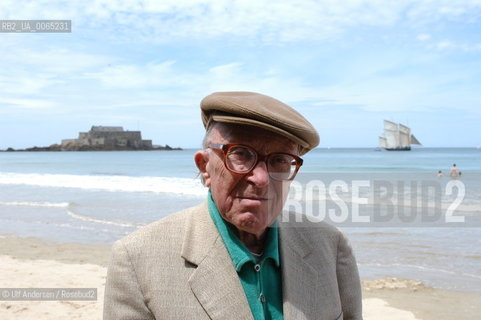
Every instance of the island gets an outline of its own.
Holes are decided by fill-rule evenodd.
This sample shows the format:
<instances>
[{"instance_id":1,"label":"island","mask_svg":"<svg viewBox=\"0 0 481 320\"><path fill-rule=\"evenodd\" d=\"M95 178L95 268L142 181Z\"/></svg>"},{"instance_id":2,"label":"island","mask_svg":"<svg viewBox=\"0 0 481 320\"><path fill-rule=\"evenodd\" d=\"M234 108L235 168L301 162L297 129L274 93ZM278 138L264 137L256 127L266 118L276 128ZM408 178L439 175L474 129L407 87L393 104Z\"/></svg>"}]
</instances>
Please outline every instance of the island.
<instances>
[{"instance_id":1,"label":"island","mask_svg":"<svg viewBox=\"0 0 481 320\"><path fill-rule=\"evenodd\" d=\"M89 132L80 132L77 139L63 139L60 144L54 144L47 147L35 147L23 149L19 149L7 148L6 152L15 151L125 151L148 150L183 150L180 148L173 148L168 145L162 146L156 146L152 144L152 140L143 140L140 131L124 131L123 127L119 126L92 126Z\"/></svg>"}]
</instances>

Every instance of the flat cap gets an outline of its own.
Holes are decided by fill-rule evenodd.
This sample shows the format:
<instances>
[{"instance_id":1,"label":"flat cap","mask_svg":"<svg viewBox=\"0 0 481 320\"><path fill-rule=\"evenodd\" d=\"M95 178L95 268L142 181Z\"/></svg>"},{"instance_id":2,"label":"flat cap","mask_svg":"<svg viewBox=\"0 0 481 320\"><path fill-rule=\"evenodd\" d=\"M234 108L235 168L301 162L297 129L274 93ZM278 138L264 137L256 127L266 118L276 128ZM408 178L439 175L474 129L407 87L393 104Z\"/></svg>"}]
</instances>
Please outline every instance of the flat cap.
<instances>
[{"instance_id":1,"label":"flat cap","mask_svg":"<svg viewBox=\"0 0 481 320\"><path fill-rule=\"evenodd\" d=\"M207 129L212 121L236 124L256 126L276 133L286 137L291 140L300 145L300 155L304 154L316 147L319 143L319 136L315 128L302 115L292 108L280 101L268 96L252 92L217 92L209 95L201 101L202 120L205 128Z\"/></svg>"}]
</instances>

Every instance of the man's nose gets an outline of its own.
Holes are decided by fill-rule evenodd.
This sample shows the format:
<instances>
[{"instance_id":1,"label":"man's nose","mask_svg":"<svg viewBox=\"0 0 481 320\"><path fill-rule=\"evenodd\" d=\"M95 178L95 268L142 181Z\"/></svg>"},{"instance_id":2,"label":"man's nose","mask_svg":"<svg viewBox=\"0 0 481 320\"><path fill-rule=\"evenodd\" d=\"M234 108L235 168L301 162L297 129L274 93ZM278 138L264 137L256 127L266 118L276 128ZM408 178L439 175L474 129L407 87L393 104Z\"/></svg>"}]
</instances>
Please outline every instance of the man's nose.
<instances>
[{"instance_id":1,"label":"man's nose","mask_svg":"<svg viewBox=\"0 0 481 320\"><path fill-rule=\"evenodd\" d=\"M267 165L265 161L261 160L256 165L248 175L248 180L254 183L256 186L261 187L267 186L269 183L269 174L267 169Z\"/></svg>"}]
</instances>

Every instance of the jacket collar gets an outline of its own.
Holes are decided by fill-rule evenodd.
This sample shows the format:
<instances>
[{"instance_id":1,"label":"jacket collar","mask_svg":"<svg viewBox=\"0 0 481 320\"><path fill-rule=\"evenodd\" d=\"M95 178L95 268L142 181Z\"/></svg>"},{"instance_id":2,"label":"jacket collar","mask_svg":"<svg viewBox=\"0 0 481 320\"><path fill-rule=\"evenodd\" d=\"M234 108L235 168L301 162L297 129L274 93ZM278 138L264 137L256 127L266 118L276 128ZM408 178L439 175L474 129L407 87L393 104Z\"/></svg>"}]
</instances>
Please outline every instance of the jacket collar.
<instances>
[{"instance_id":1,"label":"jacket collar","mask_svg":"<svg viewBox=\"0 0 481 320\"><path fill-rule=\"evenodd\" d=\"M253 319L249 305L236 271L233 266L232 261L216 228L208 213L207 203L205 203L197 210L193 211L187 221L186 231L183 242L182 251L182 257L188 262L197 267L188 281L192 291L200 303L211 319L215 320L228 319Z\"/></svg>"},{"instance_id":2,"label":"jacket collar","mask_svg":"<svg viewBox=\"0 0 481 320\"><path fill-rule=\"evenodd\" d=\"M284 319L319 319L322 312L318 294L319 278L316 267L311 264L309 260L309 256L312 251L312 243L309 241L301 230L291 224L284 224L280 223L280 246L283 286L283 309Z\"/></svg>"},{"instance_id":3,"label":"jacket collar","mask_svg":"<svg viewBox=\"0 0 481 320\"><path fill-rule=\"evenodd\" d=\"M211 319L253 319L245 294L226 248L209 214L206 201L190 213L187 220L181 255L187 262L197 267L190 277L189 281L192 291ZM279 223L281 264L283 279L283 311L285 320L304 319L314 319L318 317L323 307L318 295L319 278L316 266L309 264L309 256L312 251L312 244L299 228L283 223Z\"/></svg>"}]
</instances>

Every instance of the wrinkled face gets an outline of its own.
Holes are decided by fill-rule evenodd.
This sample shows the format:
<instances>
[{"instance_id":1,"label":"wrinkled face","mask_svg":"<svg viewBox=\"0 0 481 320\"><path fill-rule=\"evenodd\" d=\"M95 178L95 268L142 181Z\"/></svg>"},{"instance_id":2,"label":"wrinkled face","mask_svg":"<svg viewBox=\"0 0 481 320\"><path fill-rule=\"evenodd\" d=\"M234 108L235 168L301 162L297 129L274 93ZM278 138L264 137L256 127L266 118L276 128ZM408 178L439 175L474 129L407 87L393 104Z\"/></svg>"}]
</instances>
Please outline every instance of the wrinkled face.
<instances>
[{"instance_id":1,"label":"wrinkled face","mask_svg":"<svg viewBox=\"0 0 481 320\"><path fill-rule=\"evenodd\" d=\"M196 163L205 181L205 186L211 189L212 196L223 218L239 230L254 234L259 237L281 212L288 192L290 181L277 181L269 177L265 162L260 161L252 171L246 174L233 173L226 168L223 161L224 153L208 148L196 153L195 158ZM296 144L284 137L263 129L251 126L241 126L216 123L212 129L208 139L208 143L227 144L241 144L251 147L261 156L275 152L282 152L298 155L298 149Z\"/></svg>"}]
</instances>

